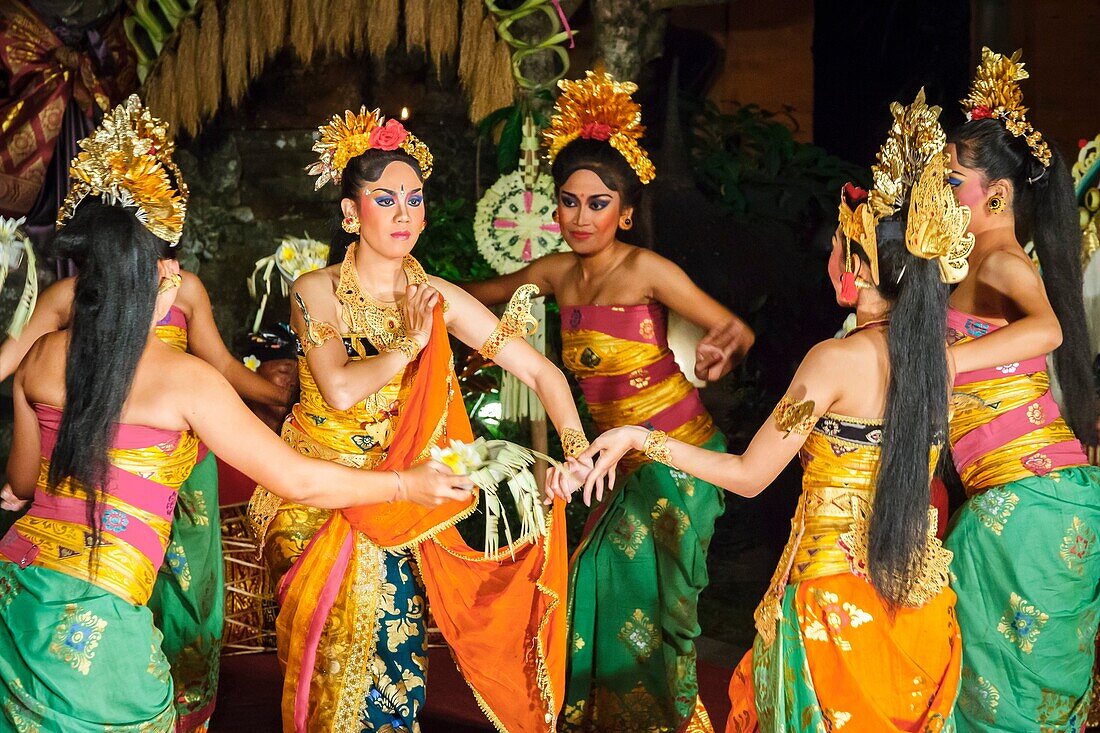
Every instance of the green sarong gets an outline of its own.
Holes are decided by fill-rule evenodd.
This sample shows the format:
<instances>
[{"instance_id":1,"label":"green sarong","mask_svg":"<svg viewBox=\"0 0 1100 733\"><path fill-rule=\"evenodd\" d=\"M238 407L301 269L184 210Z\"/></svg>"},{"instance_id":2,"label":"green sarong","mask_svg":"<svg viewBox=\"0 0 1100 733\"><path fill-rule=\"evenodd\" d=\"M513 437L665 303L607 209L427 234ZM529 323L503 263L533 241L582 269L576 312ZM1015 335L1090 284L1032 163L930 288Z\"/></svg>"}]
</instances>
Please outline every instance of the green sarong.
<instances>
[{"instance_id":1,"label":"green sarong","mask_svg":"<svg viewBox=\"0 0 1100 733\"><path fill-rule=\"evenodd\" d=\"M568 677L561 727L562 731L677 731L693 716L698 696L695 641L700 632L697 614L698 597L708 583L706 558L716 519L724 512L724 492L721 488L658 463L646 463L621 481L603 513L574 556L570 571ZM701 447L724 453L725 439L719 433Z\"/></svg>"},{"instance_id":2,"label":"green sarong","mask_svg":"<svg viewBox=\"0 0 1100 733\"><path fill-rule=\"evenodd\" d=\"M174 728L173 688L167 661L161 650L161 636L147 607L133 604L84 580L34 565L22 569L5 559L0 559L0 731L26 733L171 733Z\"/></svg>"},{"instance_id":3,"label":"green sarong","mask_svg":"<svg viewBox=\"0 0 1100 733\"><path fill-rule=\"evenodd\" d=\"M219 663L224 616L224 590L216 458L209 451L181 486L174 516L170 541L148 605L163 636L162 648L169 662L175 689L175 705L178 718L177 730L184 732L195 730L209 719L214 709L219 676Z\"/></svg>"},{"instance_id":4,"label":"green sarong","mask_svg":"<svg viewBox=\"0 0 1100 733\"><path fill-rule=\"evenodd\" d=\"M1041 731L1055 733L1080 733L1088 709L1100 606L1100 548L1096 545L1100 522L1100 470L1093 467L1061 468L1044 477L1030 477L973 495L956 514L945 544L953 552L952 585L958 596L957 611L963 642L962 688L958 705L958 727L963 733Z\"/></svg>"}]
</instances>

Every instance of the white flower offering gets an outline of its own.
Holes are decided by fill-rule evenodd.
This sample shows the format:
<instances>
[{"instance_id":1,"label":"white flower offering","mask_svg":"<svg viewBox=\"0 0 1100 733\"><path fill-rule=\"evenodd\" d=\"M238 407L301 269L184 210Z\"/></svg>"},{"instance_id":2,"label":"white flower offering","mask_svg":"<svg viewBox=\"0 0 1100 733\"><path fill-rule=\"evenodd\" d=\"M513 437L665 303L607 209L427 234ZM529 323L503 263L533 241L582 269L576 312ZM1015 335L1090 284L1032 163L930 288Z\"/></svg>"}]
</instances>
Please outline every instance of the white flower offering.
<instances>
[{"instance_id":1,"label":"white flower offering","mask_svg":"<svg viewBox=\"0 0 1100 733\"><path fill-rule=\"evenodd\" d=\"M546 534L547 520L543 504L543 497L529 467L540 458L564 471L562 466L550 457L504 440L489 440L480 437L470 444L452 440L448 447L432 447L431 458L447 466L457 474L468 476L484 495L485 529L485 558L494 557L500 553L499 531L502 524L509 554L516 543L529 540L533 541ZM499 493L502 482L507 485L521 520L518 539L514 539Z\"/></svg>"}]
</instances>

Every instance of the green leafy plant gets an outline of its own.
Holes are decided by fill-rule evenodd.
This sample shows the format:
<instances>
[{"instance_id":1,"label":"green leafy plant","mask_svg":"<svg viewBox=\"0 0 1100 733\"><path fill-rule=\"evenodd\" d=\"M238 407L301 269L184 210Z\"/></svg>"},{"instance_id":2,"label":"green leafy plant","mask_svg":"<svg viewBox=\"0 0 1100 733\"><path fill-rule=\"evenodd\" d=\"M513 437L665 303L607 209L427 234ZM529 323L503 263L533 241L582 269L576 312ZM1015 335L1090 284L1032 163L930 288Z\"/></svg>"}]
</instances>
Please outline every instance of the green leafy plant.
<instances>
[{"instance_id":1,"label":"green leafy plant","mask_svg":"<svg viewBox=\"0 0 1100 733\"><path fill-rule=\"evenodd\" d=\"M731 213L748 221L770 224L784 224L798 231L815 221L831 221L835 216L839 191L845 182L866 183L869 172L829 154L822 148L795 140L791 123L784 124L783 116L751 104L738 107L733 113L725 113L708 101L696 106L690 139L697 180L705 192L713 194Z\"/></svg>"}]
</instances>

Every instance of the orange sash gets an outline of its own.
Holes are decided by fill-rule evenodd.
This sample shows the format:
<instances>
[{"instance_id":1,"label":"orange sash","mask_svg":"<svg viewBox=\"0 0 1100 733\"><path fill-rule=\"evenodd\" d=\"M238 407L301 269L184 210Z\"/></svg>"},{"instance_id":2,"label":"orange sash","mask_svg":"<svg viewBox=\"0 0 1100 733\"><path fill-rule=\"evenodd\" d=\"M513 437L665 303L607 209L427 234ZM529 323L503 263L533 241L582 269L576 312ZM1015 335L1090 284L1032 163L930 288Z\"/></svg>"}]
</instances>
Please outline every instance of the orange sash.
<instances>
[{"instance_id":1,"label":"orange sash","mask_svg":"<svg viewBox=\"0 0 1100 733\"><path fill-rule=\"evenodd\" d=\"M497 729L518 732L552 731L561 705L565 679L566 617L563 603L568 579L563 505L556 501L544 536L536 544L524 539L513 546L514 558L506 550L489 559L467 546L453 525L477 508L476 493L473 502L451 502L432 509L405 502L368 505L335 512L283 580L284 596L278 620L279 635L290 643L280 646L280 658L286 669L282 705L284 731L308 732L310 687L320 634L347 570L356 530L384 549L409 548L417 560L434 617L479 705ZM460 393L450 394L451 352L441 306L436 310L432 336L402 389L400 418L386 457L376 470L401 470L425 459L432 445L446 445L450 440L471 441L473 436Z\"/></svg>"}]
</instances>

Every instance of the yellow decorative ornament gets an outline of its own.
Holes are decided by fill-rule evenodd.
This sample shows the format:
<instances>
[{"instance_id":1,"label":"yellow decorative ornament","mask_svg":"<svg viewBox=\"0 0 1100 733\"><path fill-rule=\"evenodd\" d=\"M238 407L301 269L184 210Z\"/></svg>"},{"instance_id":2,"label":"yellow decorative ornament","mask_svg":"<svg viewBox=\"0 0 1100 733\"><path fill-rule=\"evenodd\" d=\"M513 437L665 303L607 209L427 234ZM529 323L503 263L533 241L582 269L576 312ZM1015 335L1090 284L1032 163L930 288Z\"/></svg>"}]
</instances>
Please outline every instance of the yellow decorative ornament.
<instances>
[{"instance_id":1,"label":"yellow decorative ornament","mask_svg":"<svg viewBox=\"0 0 1100 733\"><path fill-rule=\"evenodd\" d=\"M877 155L877 163L872 166L873 186L868 199L868 204L877 219L895 214L901 209L905 195L916 183L924 169L934 157L943 153L946 145L946 136L938 120L941 110L940 106L927 106L923 87L921 87L912 103L906 106L896 102L891 103L890 110L894 119L886 140Z\"/></svg>"},{"instance_id":2,"label":"yellow decorative ornament","mask_svg":"<svg viewBox=\"0 0 1100 733\"><path fill-rule=\"evenodd\" d=\"M415 136L408 132L401 122L393 119L386 121L379 109L369 112L362 105L358 114L348 109L343 115L335 114L328 124L317 127L320 137L311 150L320 154L318 161L306 168L307 174L318 176L314 187L318 190L331 180L334 184L340 185L343 172L350 160L372 149L391 151L401 149L417 161L422 178L426 180L431 174L433 167L433 157L426 145Z\"/></svg>"},{"instance_id":3,"label":"yellow decorative ornament","mask_svg":"<svg viewBox=\"0 0 1100 733\"><path fill-rule=\"evenodd\" d=\"M947 179L948 154L944 153L934 157L931 163L926 166L911 194L905 239L907 250L916 257L938 260L942 282L953 284L962 281L968 272L968 257L974 246L974 234L966 232L970 221L970 208L959 204Z\"/></svg>"},{"instance_id":4,"label":"yellow decorative ornament","mask_svg":"<svg viewBox=\"0 0 1100 733\"><path fill-rule=\"evenodd\" d=\"M168 125L151 114L137 95L133 95L106 115L98 128L77 144L81 149L70 165L71 188L58 213L57 227L61 228L74 214L79 204L89 195L98 195L105 203L134 208L136 216L150 232L174 246L179 243L184 224L188 189L172 157L174 145L168 134Z\"/></svg>"},{"instance_id":5,"label":"yellow decorative ornament","mask_svg":"<svg viewBox=\"0 0 1100 733\"><path fill-rule=\"evenodd\" d=\"M1022 51L1018 49L1009 57L993 52L987 47L982 48L982 60L979 65L968 96L962 100L962 107L969 120L992 118L1002 121L1010 133L1025 140L1035 158L1045 167L1050 166L1051 150L1038 131L1034 129L1026 117L1027 108L1023 104L1023 96L1019 82L1030 77L1023 62L1019 61Z\"/></svg>"},{"instance_id":6,"label":"yellow decorative ornament","mask_svg":"<svg viewBox=\"0 0 1100 733\"><path fill-rule=\"evenodd\" d=\"M641 106L630 97L638 88L633 82L619 82L606 72L587 70L585 79L576 81L562 80L557 83L562 92L555 105L555 112L543 136L548 148L547 156L551 164L565 146L579 138L606 141L622 155L644 185L655 178L655 167L638 141L643 137L645 129L641 122Z\"/></svg>"}]
</instances>

